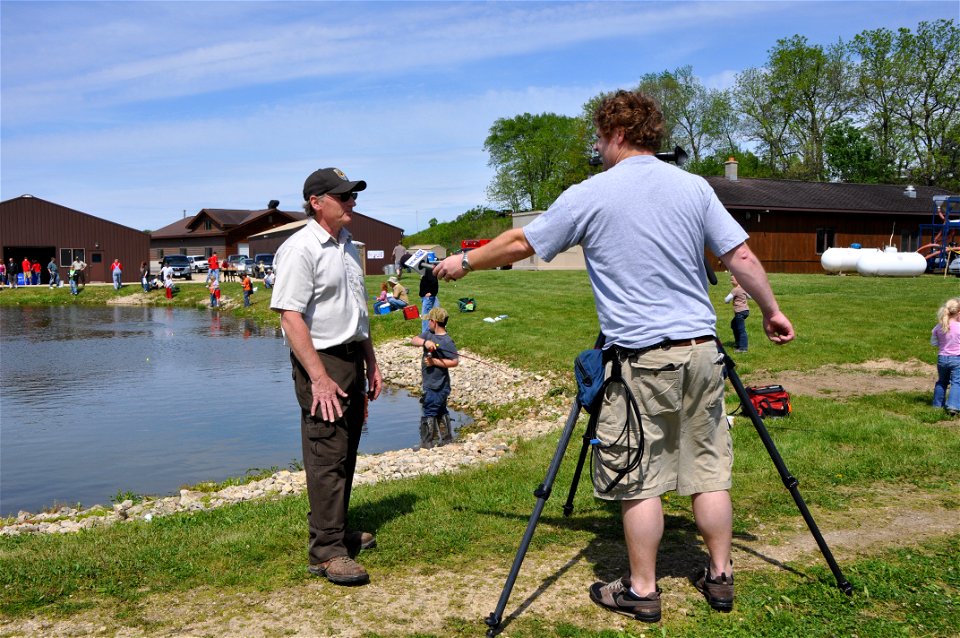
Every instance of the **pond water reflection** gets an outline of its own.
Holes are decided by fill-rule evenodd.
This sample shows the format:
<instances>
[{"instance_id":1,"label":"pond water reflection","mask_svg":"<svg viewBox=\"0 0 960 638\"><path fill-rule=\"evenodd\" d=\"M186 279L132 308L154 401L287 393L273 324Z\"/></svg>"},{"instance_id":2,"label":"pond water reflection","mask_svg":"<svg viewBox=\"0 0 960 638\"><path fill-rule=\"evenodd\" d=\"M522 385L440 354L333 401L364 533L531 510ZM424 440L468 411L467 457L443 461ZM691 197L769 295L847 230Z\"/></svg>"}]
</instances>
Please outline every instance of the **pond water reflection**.
<instances>
[{"instance_id":1,"label":"pond water reflection","mask_svg":"<svg viewBox=\"0 0 960 638\"><path fill-rule=\"evenodd\" d=\"M59 306L51 307L0 307L0 517L15 514L19 510L37 511L54 503L107 504L119 490L145 494L171 494L184 485L242 475L251 468L285 467L300 460L299 417L290 376L288 352L277 329L261 329L250 320L240 320L216 312L144 307L96 308ZM417 445L420 401L406 392L389 389L369 406L369 419L361 442L360 453L374 453ZM465 415L454 413L456 428L467 422Z\"/></svg>"}]
</instances>

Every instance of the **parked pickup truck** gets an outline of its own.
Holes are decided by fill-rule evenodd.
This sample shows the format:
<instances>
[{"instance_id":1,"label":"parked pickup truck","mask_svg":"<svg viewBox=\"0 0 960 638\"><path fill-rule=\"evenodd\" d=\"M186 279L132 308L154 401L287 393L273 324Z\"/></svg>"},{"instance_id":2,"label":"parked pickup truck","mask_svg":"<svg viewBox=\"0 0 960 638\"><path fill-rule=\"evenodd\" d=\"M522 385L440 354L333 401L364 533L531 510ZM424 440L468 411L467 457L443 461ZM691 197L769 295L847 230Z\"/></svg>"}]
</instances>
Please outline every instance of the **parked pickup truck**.
<instances>
[{"instance_id":1,"label":"parked pickup truck","mask_svg":"<svg viewBox=\"0 0 960 638\"><path fill-rule=\"evenodd\" d=\"M273 272L274 253L258 253L253 258L255 266L255 273L258 274L259 265L262 263L264 267L264 275Z\"/></svg>"},{"instance_id":2,"label":"parked pickup truck","mask_svg":"<svg viewBox=\"0 0 960 638\"><path fill-rule=\"evenodd\" d=\"M206 256L188 256L188 258L191 262L194 273L207 272L209 269L209 265Z\"/></svg>"}]
</instances>

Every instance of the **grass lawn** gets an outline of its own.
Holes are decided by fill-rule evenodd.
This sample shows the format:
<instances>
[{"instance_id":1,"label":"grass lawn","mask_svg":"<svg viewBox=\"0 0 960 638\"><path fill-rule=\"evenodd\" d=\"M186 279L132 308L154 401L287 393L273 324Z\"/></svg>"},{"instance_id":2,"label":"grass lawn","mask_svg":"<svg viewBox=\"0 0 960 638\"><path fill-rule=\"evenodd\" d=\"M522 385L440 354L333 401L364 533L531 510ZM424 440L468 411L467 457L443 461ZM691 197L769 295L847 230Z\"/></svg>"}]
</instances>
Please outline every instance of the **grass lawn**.
<instances>
[{"instance_id":1,"label":"grass lawn","mask_svg":"<svg viewBox=\"0 0 960 638\"><path fill-rule=\"evenodd\" d=\"M587 484L581 485L571 518L560 515L575 460L569 453L534 539L523 570L533 570L566 555L579 557L573 594L551 614L524 608L508 624L504 635L524 637L559 636L599 638L654 636L955 636L960 625L960 424L929 406L930 392L907 391L842 398L793 397L794 415L767 426L823 532L863 529L864 536L896 505L915 513L947 511L947 532L904 534L861 550L854 539L833 548L855 595L843 596L817 550L796 553L780 565L759 559L737 572L737 607L732 614L717 614L675 581L704 560L686 498L666 500L667 529L661 551L661 575L673 597L660 625L647 626L597 609L585 599L590 577L613 578L625 567L618 509L592 498ZM0 635L15 635L25 618L67 623L95 612L108 628L131 627L146 633L175 634L184 621L199 622L228 613L213 606L191 618L156 617L143 609L172 597L202 599L212 591L226 602L255 594L269 600L302 596L304 612L321 627L344 611L323 605L346 593L309 577L304 570L306 498L297 496L59 536L0 537ZM457 583L468 576L494 595L482 616L492 611L535 500L531 492L542 480L560 433L518 443L517 452L497 465L356 488L352 511L357 526L378 532L379 548L363 555L363 562L387 596L398 596L413 583ZM764 341L759 310L747 320L751 352L738 357L738 369L747 381L752 371L813 371L826 364L842 365L882 359L936 361L928 336L941 302L960 293L957 278L888 279L815 275L771 275L781 306L797 327L798 341L780 348ZM454 284L441 283L440 303L453 311L449 327L459 346L533 372L558 372L571 379L563 392L543 400L570 404L573 355L591 345L599 329L585 272L477 272ZM735 425L735 544L775 546L806 533L796 508L751 426ZM387 621L410 612L388 605L361 610L360 636L476 636L484 634L483 617L454 603L448 601L430 629L399 628ZM112 297L136 294L140 287L90 286L78 297L42 287L0 292L0 304L103 304ZM415 335L420 325L395 313L370 318L376 342ZM151 292L154 304L198 308L208 300L203 285L184 284L172 303ZM730 308L721 302L729 286L712 288L721 338L731 347ZM262 286L251 307L229 312L277 325ZM548 570L540 599L563 587L565 574ZM477 312L456 313L457 298L475 297ZM515 590L505 613L515 613L529 593ZM239 284L224 284L224 295L239 299ZM382 277L369 277L367 290L375 294ZM494 324L482 319L504 314L510 317ZM416 278L402 279L416 293ZM519 406L534 417L538 406ZM299 632L277 628L275 636Z\"/></svg>"}]
</instances>

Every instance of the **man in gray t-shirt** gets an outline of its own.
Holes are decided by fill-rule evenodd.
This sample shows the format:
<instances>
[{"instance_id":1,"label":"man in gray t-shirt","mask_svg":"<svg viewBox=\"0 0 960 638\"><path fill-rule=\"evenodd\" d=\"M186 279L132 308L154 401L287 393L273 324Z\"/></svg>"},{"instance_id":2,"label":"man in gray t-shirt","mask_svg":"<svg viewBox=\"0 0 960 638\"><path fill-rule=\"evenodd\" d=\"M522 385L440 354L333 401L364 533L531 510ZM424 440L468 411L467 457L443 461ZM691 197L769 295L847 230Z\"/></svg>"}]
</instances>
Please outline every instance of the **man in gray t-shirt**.
<instances>
[{"instance_id":1,"label":"man in gray t-shirt","mask_svg":"<svg viewBox=\"0 0 960 638\"><path fill-rule=\"evenodd\" d=\"M624 380L637 400L640 419L628 413L622 392L610 392L604 398L597 425L593 480L596 497L620 501L630 570L629 577L590 586L590 599L607 609L648 622L660 621L661 605L656 580L656 561L663 525L661 495L672 490L692 497L694 515L711 559L693 580L712 608L727 612L733 607L731 470L732 445L723 407L723 370L715 335L716 315L707 292L704 248L709 249L729 269L762 310L764 328L770 340L781 345L794 339L794 328L778 306L762 266L746 244L747 234L724 208L705 180L655 158L664 138L664 117L655 100L639 92L618 91L601 101L594 116L598 139L595 147L605 171L566 190L546 212L526 227L509 230L481 248L442 260L433 271L439 279L456 280L475 269L493 268L537 255L546 261L574 245L582 246L607 352L608 374L613 361L619 362ZM645 445L641 456L637 442L641 434Z\"/></svg>"}]
</instances>

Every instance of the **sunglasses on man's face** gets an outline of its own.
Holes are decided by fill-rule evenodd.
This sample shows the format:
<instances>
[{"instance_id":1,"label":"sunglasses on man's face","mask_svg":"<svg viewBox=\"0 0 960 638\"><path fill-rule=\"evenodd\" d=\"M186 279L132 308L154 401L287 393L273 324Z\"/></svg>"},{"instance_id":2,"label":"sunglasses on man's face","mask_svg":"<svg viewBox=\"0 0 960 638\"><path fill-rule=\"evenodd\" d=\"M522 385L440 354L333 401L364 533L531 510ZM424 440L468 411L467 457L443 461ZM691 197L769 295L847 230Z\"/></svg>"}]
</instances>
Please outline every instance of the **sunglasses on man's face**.
<instances>
[{"instance_id":1,"label":"sunglasses on man's face","mask_svg":"<svg viewBox=\"0 0 960 638\"><path fill-rule=\"evenodd\" d=\"M351 200L357 200L358 192L346 192L348 193L334 194L328 193L331 197L338 198L341 202L345 203Z\"/></svg>"}]
</instances>

